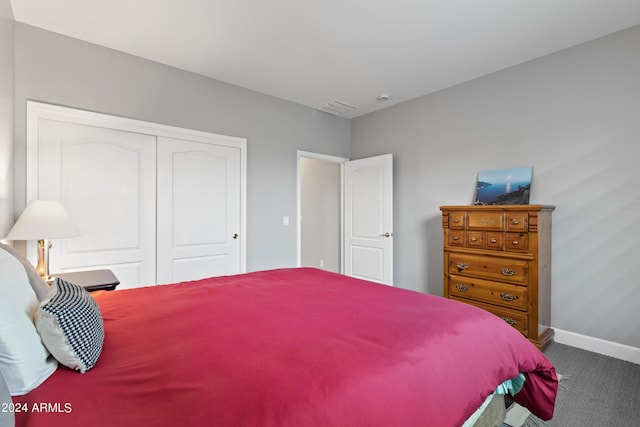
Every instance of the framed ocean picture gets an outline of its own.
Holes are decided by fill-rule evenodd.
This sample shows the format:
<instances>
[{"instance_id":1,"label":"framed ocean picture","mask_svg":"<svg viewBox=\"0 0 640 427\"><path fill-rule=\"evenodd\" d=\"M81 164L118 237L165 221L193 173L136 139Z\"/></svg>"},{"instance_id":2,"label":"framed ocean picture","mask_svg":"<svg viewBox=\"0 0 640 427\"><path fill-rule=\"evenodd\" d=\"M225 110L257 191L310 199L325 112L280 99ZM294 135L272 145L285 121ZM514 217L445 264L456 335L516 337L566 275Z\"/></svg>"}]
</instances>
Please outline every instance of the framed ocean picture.
<instances>
[{"instance_id":1,"label":"framed ocean picture","mask_svg":"<svg viewBox=\"0 0 640 427\"><path fill-rule=\"evenodd\" d=\"M512 168L496 170L482 171L478 173L476 188L474 198L474 205L525 205L529 203L532 173L532 167L521 167L517 168Z\"/></svg>"}]
</instances>

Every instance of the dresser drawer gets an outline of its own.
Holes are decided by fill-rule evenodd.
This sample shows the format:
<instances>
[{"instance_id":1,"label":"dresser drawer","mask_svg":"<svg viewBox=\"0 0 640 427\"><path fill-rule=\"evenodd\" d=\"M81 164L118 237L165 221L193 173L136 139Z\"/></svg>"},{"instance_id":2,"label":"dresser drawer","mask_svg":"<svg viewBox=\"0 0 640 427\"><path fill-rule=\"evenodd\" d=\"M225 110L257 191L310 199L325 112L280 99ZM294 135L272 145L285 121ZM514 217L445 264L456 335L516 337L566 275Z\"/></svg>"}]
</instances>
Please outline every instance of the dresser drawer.
<instances>
[{"instance_id":1,"label":"dresser drawer","mask_svg":"<svg viewBox=\"0 0 640 427\"><path fill-rule=\"evenodd\" d=\"M509 212L507 215L507 219L506 223L508 231L528 231L529 215L527 212Z\"/></svg>"},{"instance_id":2,"label":"dresser drawer","mask_svg":"<svg viewBox=\"0 0 640 427\"><path fill-rule=\"evenodd\" d=\"M454 275L449 275L449 295L461 298L466 298L510 308L527 311L528 306L528 288L523 286L494 282L462 276Z\"/></svg>"},{"instance_id":3,"label":"dresser drawer","mask_svg":"<svg viewBox=\"0 0 640 427\"><path fill-rule=\"evenodd\" d=\"M468 230L504 230L504 222L505 216L503 212L480 212L477 211L473 212L467 212L467 218Z\"/></svg>"},{"instance_id":4,"label":"dresser drawer","mask_svg":"<svg viewBox=\"0 0 640 427\"><path fill-rule=\"evenodd\" d=\"M466 232L463 230L452 230L454 229L448 231L448 245L456 247L464 247L466 242Z\"/></svg>"},{"instance_id":5,"label":"dresser drawer","mask_svg":"<svg viewBox=\"0 0 640 427\"><path fill-rule=\"evenodd\" d=\"M449 228L452 229L464 229L466 224L465 220L466 216L466 212L462 211L457 211L455 212L450 212L449 215Z\"/></svg>"},{"instance_id":6,"label":"dresser drawer","mask_svg":"<svg viewBox=\"0 0 640 427\"><path fill-rule=\"evenodd\" d=\"M528 269L528 262L514 259L481 255L450 253L448 257L448 272L451 274L469 276L506 281L519 284L527 285Z\"/></svg>"},{"instance_id":7,"label":"dresser drawer","mask_svg":"<svg viewBox=\"0 0 640 427\"><path fill-rule=\"evenodd\" d=\"M484 248L485 242L485 232L481 231L468 231L467 234L467 242L466 246L472 248Z\"/></svg>"},{"instance_id":8,"label":"dresser drawer","mask_svg":"<svg viewBox=\"0 0 640 427\"><path fill-rule=\"evenodd\" d=\"M528 252L529 248L529 242L528 233L506 233L506 250L516 252Z\"/></svg>"},{"instance_id":9,"label":"dresser drawer","mask_svg":"<svg viewBox=\"0 0 640 427\"><path fill-rule=\"evenodd\" d=\"M493 250L504 250L505 245L504 240L504 233L500 232L486 232L486 248Z\"/></svg>"},{"instance_id":10,"label":"dresser drawer","mask_svg":"<svg viewBox=\"0 0 640 427\"><path fill-rule=\"evenodd\" d=\"M516 310L510 310L512 309L498 307L483 303L455 297L450 297L452 299L479 307L499 317L512 326L524 335L528 337L528 318L526 312L520 312Z\"/></svg>"}]
</instances>

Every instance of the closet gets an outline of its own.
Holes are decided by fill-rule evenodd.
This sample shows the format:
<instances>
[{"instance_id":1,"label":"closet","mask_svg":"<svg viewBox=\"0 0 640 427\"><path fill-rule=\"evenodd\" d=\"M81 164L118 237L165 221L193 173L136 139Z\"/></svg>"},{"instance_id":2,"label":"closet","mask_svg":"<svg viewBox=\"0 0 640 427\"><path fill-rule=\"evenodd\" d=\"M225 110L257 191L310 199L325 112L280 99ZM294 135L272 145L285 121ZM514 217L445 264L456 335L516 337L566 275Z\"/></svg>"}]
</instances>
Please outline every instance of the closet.
<instances>
[{"instance_id":1,"label":"closet","mask_svg":"<svg viewBox=\"0 0 640 427\"><path fill-rule=\"evenodd\" d=\"M119 289L147 285L170 283L212 276L239 273L245 271L246 139L238 138L173 127L29 101L27 132L27 199L61 200L81 233L79 237L54 241L50 258L51 273L107 268L112 270L121 282ZM28 247L28 254L36 250Z\"/></svg>"}]
</instances>

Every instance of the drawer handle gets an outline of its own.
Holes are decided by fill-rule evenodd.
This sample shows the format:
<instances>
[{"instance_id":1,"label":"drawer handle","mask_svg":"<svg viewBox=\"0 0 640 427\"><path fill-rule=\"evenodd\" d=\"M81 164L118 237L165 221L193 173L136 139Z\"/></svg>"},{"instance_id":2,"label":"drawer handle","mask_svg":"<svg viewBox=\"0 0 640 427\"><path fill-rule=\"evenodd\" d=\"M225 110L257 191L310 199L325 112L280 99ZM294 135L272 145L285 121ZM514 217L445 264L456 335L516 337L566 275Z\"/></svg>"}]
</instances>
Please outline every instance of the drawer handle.
<instances>
[{"instance_id":1,"label":"drawer handle","mask_svg":"<svg viewBox=\"0 0 640 427\"><path fill-rule=\"evenodd\" d=\"M469 264L462 262L458 262L457 261L456 266L459 270L464 270L469 268Z\"/></svg>"},{"instance_id":2,"label":"drawer handle","mask_svg":"<svg viewBox=\"0 0 640 427\"><path fill-rule=\"evenodd\" d=\"M510 268L501 268L501 273L505 276L513 276L517 274L517 270Z\"/></svg>"},{"instance_id":3,"label":"drawer handle","mask_svg":"<svg viewBox=\"0 0 640 427\"><path fill-rule=\"evenodd\" d=\"M513 219L512 222L513 225L518 225L519 223L520 222L516 219Z\"/></svg>"},{"instance_id":4,"label":"drawer handle","mask_svg":"<svg viewBox=\"0 0 640 427\"><path fill-rule=\"evenodd\" d=\"M471 238L472 243L473 242L476 242L478 240L476 239L478 238L475 237Z\"/></svg>"},{"instance_id":5,"label":"drawer handle","mask_svg":"<svg viewBox=\"0 0 640 427\"><path fill-rule=\"evenodd\" d=\"M497 239L494 238L489 241L492 243L497 243Z\"/></svg>"},{"instance_id":6,"label":"drawer handle","mask_svg":"<svg viewBox=\"0 0 640 427\"><path fill-rule=\"evenodd\" d=\"M456 218L452 221L455 223L459 223L460 221L460 219L458 218Z\"/></svg>"},{"instance_id":7,"label":"drawer handle","mask_svg":"<svg viewBox=\"0 0 640 427\"><path fill-rule=\"evenodd\" d=\"M462 284L456 284L456 289L461 292L465 292L469 290L470 289L466 286Z\"/></svg>"},{"instance_id":8,"label":"drawer handle","mask_svg":"<svg viewBox=\"0 0 640 427\"><path fill-rule=\"evenodd\" d=\"M519 241L515 240L512 242L512 245L517 246L519 243Z\"/></svg>"},{"instance_id":9,"label":"drawer handle","mask_svg":"<svg viewBox=\"0 0 640 427\"><path fill-rule=\"evenodd\" d=\"M454 235L453 240L459 240L459 236L455 236Z\"/></svg>"},{"instance_id":10,"label":"drawer handle","mask_svg":"<svg viewBox=\"0 0 640 427\"><path fill-rule=\"evenodd\" d=\"M514 301L519 299L519 297L518 296L507 293L500 293L500 297L505 301Z\"/></svg>"},{"instance_id":11,"label":"drawer handle","mask_svg":"<svg viewBox=\"0 0 640 427\"><path fill-rule=\"evenodd\" d=\"M501 317L501 319L505 321L507 323L512 326L516 326L518 323L517 321L509 317Z\"/></svg>"}]
</instances>

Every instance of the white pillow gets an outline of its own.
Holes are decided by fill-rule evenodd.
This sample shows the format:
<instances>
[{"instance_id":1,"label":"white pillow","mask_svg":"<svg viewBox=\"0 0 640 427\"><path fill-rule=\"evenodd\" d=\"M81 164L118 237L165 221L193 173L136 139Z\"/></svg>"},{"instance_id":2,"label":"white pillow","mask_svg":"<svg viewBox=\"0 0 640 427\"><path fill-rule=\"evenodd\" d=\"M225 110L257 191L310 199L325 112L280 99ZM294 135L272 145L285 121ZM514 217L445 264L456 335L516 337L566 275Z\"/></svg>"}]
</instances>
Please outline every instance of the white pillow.
<instances>
[{"instance_id":1,"label":"white pillow","mask_svg":"<svg viewBox=\"0 0 640 427\"><path fill-rule=\"evenodd\" d=\"M3 377L0 371L0 404L3 406L0 410L0 426L7 427L15 427L15 421L13 411L8 410L6 409L11 409L12 400L9 389Z\"/></svg>"},{"instance_id":2,"label":"white pillow","mask_svg":"<svg viewBox=\"0 0 640 427\"><path fill-rule=\"evenodd\" d=\"M35 321L36 327L46 347L59 362L68 367L84 373L94 366L101 352L104 339L104 327L102 317L98 305L85 289L77 285L56 278L46 299L41 303L40 308L35 315Z\"/></svg>"},{"instance_id":3,"label":"white pillow","mask_svg":"<svg viewBox=\"0 0 640 427\"><path fill-rule=\"evenodd\" d=\"M35 293L38 300L41 301L45 299L48 293L49 289L48 285L43 280L29 261L21 255L11 246L0 243L0 247L8 252L18 259L24 267L31 286Z\"/></svg>"},{"instance_id":4,"label":"white pillow","mask_svg":"<svg viewBox=\"0 0 640 427\"><path fill-rule=\"evenodd\" d=\"M43 345L34 325L33 316L39 305L36 295L31 287L24 267L14 256L4 250L0 249L0 370L12 395L22 395L27 393L38 386L54 372L57 367L57 363L49 354L47 350Z\"/></svg>"}]
</instances>

